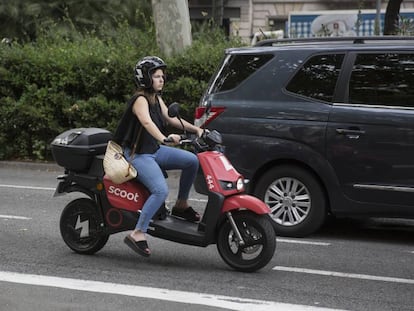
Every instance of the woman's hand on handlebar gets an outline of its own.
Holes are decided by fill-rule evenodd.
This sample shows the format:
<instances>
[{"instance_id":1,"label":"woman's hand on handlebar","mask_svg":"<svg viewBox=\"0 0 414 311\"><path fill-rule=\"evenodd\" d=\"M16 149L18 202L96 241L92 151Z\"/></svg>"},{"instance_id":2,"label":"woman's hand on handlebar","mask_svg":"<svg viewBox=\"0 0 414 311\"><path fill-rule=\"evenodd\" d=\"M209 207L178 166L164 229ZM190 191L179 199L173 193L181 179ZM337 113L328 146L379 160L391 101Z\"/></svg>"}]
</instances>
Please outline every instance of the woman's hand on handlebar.
<instances>
[{"instance_id":1,"label":"woman's hand on handlebar","mask_svg":"<svg viewBox=\"0 0 414 311\"><path fill-rule=\"evenodd\" d=\"M202 128L198 128L197 131L197 135L198 137L202 137L204 133L204 130Z\"/></svg>"},{"instance_id":2,"label":"woman's hand on handlebar","mask_svg":"<svg viewBox=\"0 0 414 311\"><path fill-rule=\"evenodd\" d=\"M171 134L165 139L164 139L163 143L167 145L178 145L180 143L181 137L180 135L176 134Z\"/></svg>"}]
</instances>

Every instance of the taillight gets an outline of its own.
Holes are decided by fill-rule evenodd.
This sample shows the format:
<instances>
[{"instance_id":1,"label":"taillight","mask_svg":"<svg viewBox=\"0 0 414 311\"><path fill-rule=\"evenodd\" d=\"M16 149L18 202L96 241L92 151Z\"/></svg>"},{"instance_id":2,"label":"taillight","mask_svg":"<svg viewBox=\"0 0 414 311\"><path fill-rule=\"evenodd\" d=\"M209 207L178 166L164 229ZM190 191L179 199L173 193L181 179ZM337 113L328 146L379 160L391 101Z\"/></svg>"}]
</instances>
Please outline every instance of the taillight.
<instances>
[{"instance_id":1,"label":"taillight","mask_svg":"<svg viewBox=\"0 0 414 311\"><path fill-rule=\"evenodd\" d=\"M197 107L195 111L194 120L194 124L199 127L205 126L203 127L205 127L216 118L223 112L225 111L225 107L211 107L210 110L208 114L205 113L206 109L206 107Z\"/></svg>"}]
</instances>

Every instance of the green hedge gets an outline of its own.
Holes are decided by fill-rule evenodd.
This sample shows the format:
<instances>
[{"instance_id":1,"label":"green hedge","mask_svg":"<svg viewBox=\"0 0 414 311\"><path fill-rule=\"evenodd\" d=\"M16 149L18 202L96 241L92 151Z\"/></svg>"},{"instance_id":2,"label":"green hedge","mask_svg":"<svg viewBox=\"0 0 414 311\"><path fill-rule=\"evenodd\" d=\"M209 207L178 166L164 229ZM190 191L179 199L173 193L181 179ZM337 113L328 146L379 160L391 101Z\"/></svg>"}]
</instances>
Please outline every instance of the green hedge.
<instances>
[{"instance_id":1,"label":"green hedge","mask_svg":"<svg viewBox=\"0 0 414 311\"><path fill-rule=\"evenodd\" d=\"M49 30L35 42L20 44L0 44L0 160L13 159L51 160L50 144L54 137L65 130L77 127L100 127L113 131L128 99L134 92L133 67L138 59L146 55L161 55L156 45L154 29L142 31L121 25L111 37L105 38L75 33L70 37ZM211 30L196 38L191 47L179 55L164 59L167 63L167 82L163 97L168 102L176 101L183 104L185 117L192 121L193 112L210 78L221 59L225 48L241 44L237 41L228 41L219 30Z\"/></svg>"}]
</instances>

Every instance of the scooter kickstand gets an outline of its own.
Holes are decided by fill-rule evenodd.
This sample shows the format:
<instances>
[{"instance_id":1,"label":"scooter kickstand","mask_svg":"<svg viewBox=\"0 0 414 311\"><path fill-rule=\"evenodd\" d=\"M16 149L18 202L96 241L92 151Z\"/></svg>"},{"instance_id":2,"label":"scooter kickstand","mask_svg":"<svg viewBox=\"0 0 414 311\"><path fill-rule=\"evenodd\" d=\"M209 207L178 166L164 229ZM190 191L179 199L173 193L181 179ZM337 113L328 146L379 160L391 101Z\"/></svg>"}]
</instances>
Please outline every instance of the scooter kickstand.
<instances>
[{"instance_id":1,"label":"scooter kickstand","mask_svg":"<svg viewBox=\"0 0 414 311\"><path fill-rule=\"evenodd\" d=\"M244 246L245 245L245 241L243 239L239 230L240 229L238 229L233 217L232 216L231 212L226 212L226 215L229 220L231 226L236 235L237 239L239 240L239 244L240 246Z\"/></svg>"}]
</instances>

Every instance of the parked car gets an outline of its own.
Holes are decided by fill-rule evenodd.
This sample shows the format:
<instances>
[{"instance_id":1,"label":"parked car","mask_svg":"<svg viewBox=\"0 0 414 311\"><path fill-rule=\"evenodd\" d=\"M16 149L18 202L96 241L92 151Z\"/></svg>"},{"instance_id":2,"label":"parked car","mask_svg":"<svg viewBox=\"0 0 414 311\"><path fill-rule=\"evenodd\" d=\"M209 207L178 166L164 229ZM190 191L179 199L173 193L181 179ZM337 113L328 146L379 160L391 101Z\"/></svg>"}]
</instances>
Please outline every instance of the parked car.
<instances>
[{"instance_id":1,"label":"parked car","mask_svg":"<svg viewBox=\"0 0 414 311\"><path fill-rule=\"evenodd\" d=\"M195 123L222 132L227 157L249 181L248 191L266 202L271 209L275 230L279 235L302 237L315 232L324 222L328 213L337 216L386 217L414 218L414 38L381 37L357 38L321 38L286 40L266 40L253 47L226 49L223 60L212 78L195 114ZM209 117L204 120L200 117L208 102L212 105ZM203 191L206 182L199 177L194 185L198 191Z\"/></svg>"}]
</instances>

